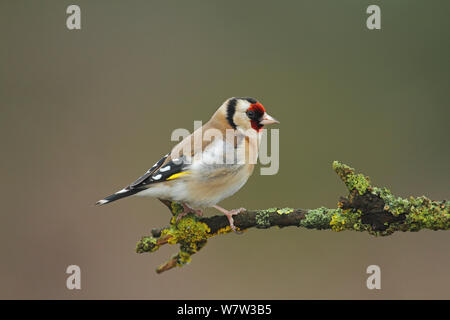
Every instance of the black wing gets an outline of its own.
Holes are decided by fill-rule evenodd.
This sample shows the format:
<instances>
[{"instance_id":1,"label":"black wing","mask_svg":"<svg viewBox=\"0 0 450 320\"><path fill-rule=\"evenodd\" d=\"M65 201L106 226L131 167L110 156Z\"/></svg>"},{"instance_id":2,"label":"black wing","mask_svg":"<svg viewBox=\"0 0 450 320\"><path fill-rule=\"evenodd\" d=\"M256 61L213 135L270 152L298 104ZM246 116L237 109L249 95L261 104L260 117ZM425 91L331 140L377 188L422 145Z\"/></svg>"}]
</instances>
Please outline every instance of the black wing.
<instances>
[{"instance_id":1,"label":"black wing","mask_svg":"<svg viewBox=\"0 0 450 320\"><path fill-rule=\"evenodd\" d=\"M175 179L184 174L188 174L184 170L187 168L184 157L173 159L172 160L168 154L160 160L142 176L125 188L97 202L96 204L102 205L133 195L146 189L150 185L154 183L166 181Z\"/></svg>"}]
</instances>

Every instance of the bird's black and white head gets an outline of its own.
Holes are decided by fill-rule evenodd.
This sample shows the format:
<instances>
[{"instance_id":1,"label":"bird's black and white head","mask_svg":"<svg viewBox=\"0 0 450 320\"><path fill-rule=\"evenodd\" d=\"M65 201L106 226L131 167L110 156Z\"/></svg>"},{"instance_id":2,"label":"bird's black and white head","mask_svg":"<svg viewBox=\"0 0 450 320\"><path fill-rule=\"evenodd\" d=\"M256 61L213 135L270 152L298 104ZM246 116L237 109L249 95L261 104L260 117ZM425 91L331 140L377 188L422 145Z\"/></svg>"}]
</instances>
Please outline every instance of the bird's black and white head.
<instances>
[{"instance_id":1,"label":"bird's black and white head","mask_svg":"<svg viewBox=\"0 0 450 320\"><path fill-rule=\"evenodd\" d=\"M262 104L253 98L245 97L247 98L230 98L220 107L219 111L225 115L227 123L230 127L236 130L241 130L245 132L246 130L253 129L260 132L265 125L279 123L278 121L268 114Z\"/></svg>"}]
</instances>

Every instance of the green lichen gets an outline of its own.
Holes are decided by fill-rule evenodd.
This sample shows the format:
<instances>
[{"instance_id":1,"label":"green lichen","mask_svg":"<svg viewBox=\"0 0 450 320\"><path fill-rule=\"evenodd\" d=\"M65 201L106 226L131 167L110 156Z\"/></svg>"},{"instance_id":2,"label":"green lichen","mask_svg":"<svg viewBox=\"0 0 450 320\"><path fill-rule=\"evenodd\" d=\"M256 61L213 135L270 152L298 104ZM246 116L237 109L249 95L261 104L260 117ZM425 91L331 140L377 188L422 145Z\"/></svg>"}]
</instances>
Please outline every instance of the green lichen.
<instances>
[{"instance_id":1,"label":"green lichen","mask_svg":"<svg viewBox=\"0 0 450 320\"><path fill-rule=\"evenodd\" d=\"M411 231L417 231L424 228L434 230L441 230L450 229L450 220L449 207L448 203L440 202L433 202L428 199L424 197L415 198L415 199L411 201L410 213L406 217L405 222L409 224Z\"/></svg>"},{"instance_id":2,"label":"green lichen","mask_svg":"<svg viewBox=\"0 0 450 320\"><path fill-rule=\"evenodd\" d=\"M138 243L136 247L136 252L138 253L149 252L153 252L159 249L159 247L161 246L157 245L157 239L156 239L152 237L142 237L140 241Z\"/></svg>"},{"instance_id":3,"label":"green lichen","mask_svg":"<svg viewBox=\"0 0 450 320\"><path fill-rule=\"evenodd\" d=\"M385 202L384 210L391 213L394 216L405 215L405 220L401 223L390 225L389 232L391 233L398 230L407 231L417 231L422 229L441 230L450 229L449 203L445 201L433 201L424 196L418 197L411 197L408 199L394 196L388 189L384 188L373 187L371 193L380 197Z\"/></svg>"},{"instance_id":4,"label":"green lichen","mask_svg":"<svg viewBox=\"0 0 450 320\"><path fill-rule=\"evenodd\" d=\"M351 175L349 176L347 181L347 185L350 190L356 189L360 195L363 195L366 191L369 186L370 186L370 182L368 180L365 176L361 174L356 174L358 175Z\"/></svg>"},{"instance_id":5,"label":"green lichen","mask_svg":"<svg viewBox=\"0 0 450 320\"><path fill-rule=\"evenodd\" d=\"M197 216L191 213L181 219L177 222L172 220L171 224L169 228L165 229L161 232L161 238L168 238L168 243L173 244L179 243L185 250L195 254L199 249L199 244L206 242L210 235L210 229L206 223L200 222Z\"/></svg>"},{"instance_id":6,"label":"green lichen","mask_svg":"<svg viewBox=\"0 0 450 320\"><path fill-rule=\"evenodd\" d=\"M279 209L275 207L273 208L263 209L259 210L260 212L273 213L274 213Z\"/></svg>"},{"instance_id":7,"label":"green lichen","mask_svg":"<svg viewBox=\"0 0 450 320\"><path fill-rule=\"evenodd\" d=\"M337 161L333 161L333 170L336 172L346 185L350 191L357 190L360 195L364 194L370 186L370 179L362 174L355 174L355 170L348 166Z\"/></svg>"},{"instance_id":8,"label":"green lichen","mask_svg":"<svg viewBox=\"0 0 450 320\"><path fill-rule=\"evenodd\" d=\"M177 202L171 202L171 211L174 216L176 216L184 212L184 208L183 205Z\"/></svg>"},{"instance_id":9,"label":"green lichen","mask_svg":"<svg viewBox=\"0 0 450 320\"><path fill-rule=\"evenodd\" d=\"M256 214L256 218L255 216L257 226L255 227L262 229L269 228L271 225L269 219L270 213L265 210L262 210Z\"/></svg>"},{"instance_id":10,"label":"green lichen","mask_svg":"<svg viewBox=\"0 0 450 320\"><path fill-rule=\"evenodd\" d=\"M199 217L191 212L178 221L176 220L175 216L179 214L180 206L183 211L183 206L173 203L171 205L174 216L171 220L170 226L162 231L160 238L163 239L167 239L168 244L180 244L180 251L175 257L177 262L177 266L182 266L190 262L191 260L190 256L198 251L206 245L208 238L212 236L210 233L210 229L207 224L199 221ZM157 249L156 247L153 251Z\"/></svg>"},{"instance_id":11,"label":"green lichen","mask_svg":"<svg viewBox=\"0 0 450 320\"><path fill-rule=\"evenodd\" d=\"M276 212L281 215L284 214L289 214L295 211L294 210L293 208L281 208L283 209L278 209Z\"/></svg>"},{"instance_id":12,"label":"green lichen","mask_svg":"<svg viewBox=\"0 0 450 320\"><path fill-rule=\"evenodd\" d=\"M396 231L417 231L422 229L441 230L450 229L450 225L449 204L445 201L433 201L423 196L419 197L402 198L393 195L389 189L371 186L369 178L361 174L355 174L354 169L337 161L333 161L333 168L344 182L350 191L357 190L359 195L363 195L368 192L382 199L384 203L384 211L389 213L395 217L404 216L404 219L397 219L393 222L383 224L388 227L382 231L374 231L370 225L363 224L360 219L362 213L358 210L347 210L338 212L334 215L330 224L333 230L338 231L348 229L362 231L368 231L373 234L380 235L389 235ZM354 197L350 194L350 198Z\"/></svg>"},{"instance_id":13,"label":"green lichen","mask_svg":"<svg viewBox=\"0 0 450 320\"><path fill-rule=\"evenodd\" d=\"M191 254L181 250L180 251L176 257L177 257L177 266L183 266L191 262Z\"/></svg>"},{"instance_id":14,"label":"green lichen","mask_svg":"<svg viewBox=\"0 0 450 320\"><path fill-rule=\"evenodd\" d=\"M406 199L400 197L396 197L392 194L390 190L386 188L371 187L370 192L374 195L378 196L384 201L385 205L384 210L389 212L395 216L409 212L409 201Z\"/></svg>"},{"instance_id":15,"label":"green lichen","mask_svg":"<svg viewBox=\"0 0 450 320\"><path fill-rule=\"evenodd\" d=\"M300 222L299 225L306 228L311 229L316 229L320 230L325 229L329 229L331 221L333 216L339 209L330 209L323 207L320 208L307 211L309 212L305 216Z\"/></svg>"},{"instance_id":16,"label":"green lichen","mask_svg":"<svg viewBox=\"0 0 450 320\"><path fill-rule=\"evenodd\" d=\"M224 234L228 233L233 232L233 230L228 224L228 226L218 229L215 233L211 234L210 237L222 234ZM236 231L243 231L240 228L236 227Z\"/></svg>"},{"instance_id":17,"label":"green lichen","mask_svg":"<svg viewBox=\"0 0 450 320\"><path fill-rule=\"evenodd\" d=\"M370 226L362 223L361 220L361 216L362 212L359 210L345 209L347 210L336 209L331 219L330 224L332 230L337 232L345 230L364 231L370 231Z\"/></svg>"}]
</instances>

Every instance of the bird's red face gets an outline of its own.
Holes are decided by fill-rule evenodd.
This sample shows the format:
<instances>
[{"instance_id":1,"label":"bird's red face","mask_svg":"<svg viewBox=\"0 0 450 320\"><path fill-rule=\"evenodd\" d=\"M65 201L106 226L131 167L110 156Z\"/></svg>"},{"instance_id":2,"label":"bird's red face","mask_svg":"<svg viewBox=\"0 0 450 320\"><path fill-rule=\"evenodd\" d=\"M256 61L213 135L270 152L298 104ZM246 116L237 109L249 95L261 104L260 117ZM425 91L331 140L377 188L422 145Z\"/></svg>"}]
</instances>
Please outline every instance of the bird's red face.
<instances>
[{"instance_id":1,"label":"bird's red face","mask_svg":"<svg viewBox=\"0 0 450 320\"><path fill-rule=\"evenodd\" d=\"M249 108L247 109L246 113L248 118L249 118L251 125L251 127L255 130L259 132L263 127L265 125L277 123L279 123L279 122L268 114L266 113L265 109L261 103L257 102L255 103L251 103Z\"/></svg>"},{"instance_id":2,"label":"bird's red face","mask_svg":"<svg viewBox=\"0 0 450 320\"><path fill-rule=\"evenodd\" d=\"M247 97L248 98L231 98L226 101L219 110L222 110L222 114L224 114L229 125L236 130L240 130L244 132L252 129L258 132L260 132L264 125L279 123L279 122L269 115L267 113L262 104L255 99Z\"/></svg>"}]
</instances>

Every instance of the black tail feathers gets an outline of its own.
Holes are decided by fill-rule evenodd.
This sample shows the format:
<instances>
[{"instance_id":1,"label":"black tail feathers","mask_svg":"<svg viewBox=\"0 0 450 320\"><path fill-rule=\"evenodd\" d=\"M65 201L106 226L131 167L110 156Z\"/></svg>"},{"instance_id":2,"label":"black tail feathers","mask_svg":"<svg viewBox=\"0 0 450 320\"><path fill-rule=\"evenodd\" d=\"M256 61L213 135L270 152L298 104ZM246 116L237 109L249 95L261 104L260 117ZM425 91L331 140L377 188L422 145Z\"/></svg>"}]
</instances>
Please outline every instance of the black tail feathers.
<instances>
[{"instance_id":1,"label":"black tail feathers","mask_svg":"<svg viewBox=\"0 0 450 320\"><path fill-rule=\"evenodd\" d=\"M120 199L133 195L142 191L146 189L147 188L136 188L130 189L126 188L116 192L116 193L106 197L104 199L100 200L95 204L98 205L103 205Z\"/></svg>"}]
</instances>

